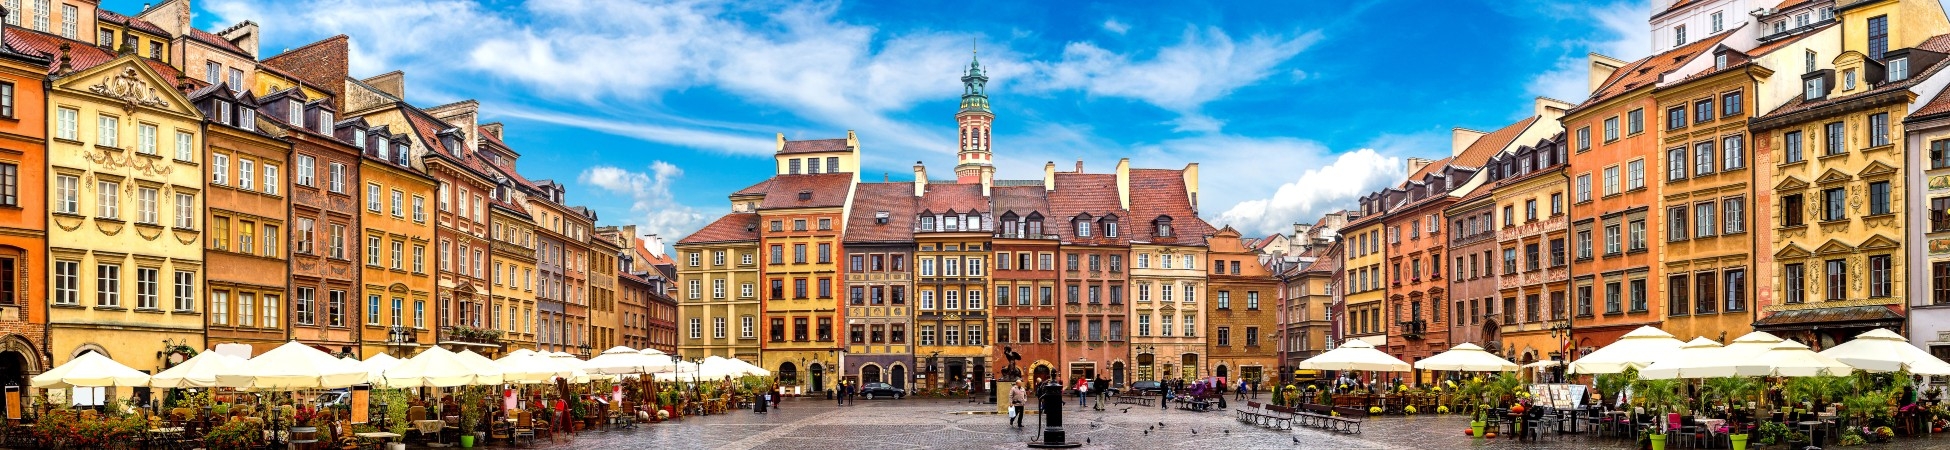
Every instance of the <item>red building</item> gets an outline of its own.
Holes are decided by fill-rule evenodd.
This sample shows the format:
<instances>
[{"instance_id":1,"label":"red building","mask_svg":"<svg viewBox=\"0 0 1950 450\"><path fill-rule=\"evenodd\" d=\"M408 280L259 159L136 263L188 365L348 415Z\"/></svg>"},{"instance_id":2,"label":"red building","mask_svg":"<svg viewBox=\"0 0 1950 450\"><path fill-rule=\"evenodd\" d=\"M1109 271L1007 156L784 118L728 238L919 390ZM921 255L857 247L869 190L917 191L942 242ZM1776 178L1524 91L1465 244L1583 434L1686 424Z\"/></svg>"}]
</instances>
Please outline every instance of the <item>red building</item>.
<instances>
[{"instance_id":1,"label":"red building","mask_svg":"<svg viewBox=\"0 0 1950 450\"><path fill-rule=\"evenodd\" d=\"M1012 351L1021 357L1018 367L1025 378L1046 379L1055 374L1064 360L1055 330L1062 314L1056 302L1058 241L1054 230L1046 230L1050 211L1048 193L1042 185L994 187L992 193L997 225L992 245L996 254L991 283L995 290L995 336L992 359L999 370L1009 367L1004 350Z\"/></svg>"}]
</instances>

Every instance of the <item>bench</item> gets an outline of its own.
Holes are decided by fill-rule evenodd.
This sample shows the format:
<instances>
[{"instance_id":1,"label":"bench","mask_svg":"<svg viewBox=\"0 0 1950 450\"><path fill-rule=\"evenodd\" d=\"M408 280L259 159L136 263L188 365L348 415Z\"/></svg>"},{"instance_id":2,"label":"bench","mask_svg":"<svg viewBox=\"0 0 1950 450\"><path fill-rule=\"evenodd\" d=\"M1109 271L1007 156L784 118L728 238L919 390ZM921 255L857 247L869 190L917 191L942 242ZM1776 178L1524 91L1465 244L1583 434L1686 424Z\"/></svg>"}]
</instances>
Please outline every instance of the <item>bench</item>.
<instances>
[{"instance_id":1,"label":"bench","mask_svg":"<svg viewBox=\"0 0 1950 450\"><path fill-rule=\"evenodd\" d=\"M1154 398L1141 395L1142 394L1128 395L1120 395L1115 398L1115 404L1135 404L1148 407L1153 405Z\"/></svg>"},{"instance_id":2,"label":"bench","mask_svg":"<svg viewBox=\"0 0 1950 450\"><path fill-rule=\"evenodd\" d=\"M1296 416L1296 411L1291 408L1276 405L1264 408L1264 412L1261 416L1262 422L1258 424L1264 427L1285 430L1290 430L1293 422Z\"/></svg>"},{"instance_id":3,"label":"bench","mask_svg":"<svg viewBox=\"0 0 1950 450\"><path fill-rule=\"evenodd\" d=\"M1214 400L1213 396L1186 396L1174 398L1172 401L1177 404L1179 409L1184 410L1200 412L1204 412L1212 410L1219 402Z\"/></svg>"}]
</instances>

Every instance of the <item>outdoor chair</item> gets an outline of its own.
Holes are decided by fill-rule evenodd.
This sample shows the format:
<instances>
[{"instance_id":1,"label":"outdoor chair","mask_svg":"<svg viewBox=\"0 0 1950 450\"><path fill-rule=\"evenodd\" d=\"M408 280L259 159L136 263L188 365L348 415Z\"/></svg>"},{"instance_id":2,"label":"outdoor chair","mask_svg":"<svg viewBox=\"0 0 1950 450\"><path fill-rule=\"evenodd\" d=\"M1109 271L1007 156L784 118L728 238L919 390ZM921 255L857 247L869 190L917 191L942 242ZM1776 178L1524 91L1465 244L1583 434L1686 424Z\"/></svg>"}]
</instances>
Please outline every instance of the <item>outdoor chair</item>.
<instances>
[{"instance_id":1,"label":"outdoor chair","mask_svg":"<svg viewBox=\"0 0 1950 450\"><path fill-rule=\"evenodd\" d=\"M516 424L513 430L511 441L517 446L521 445L521 439L526 437L531 445L534 443L536 436L536 429L531 412L524 410L515 410Z\"/></svg>"}]
</instances>

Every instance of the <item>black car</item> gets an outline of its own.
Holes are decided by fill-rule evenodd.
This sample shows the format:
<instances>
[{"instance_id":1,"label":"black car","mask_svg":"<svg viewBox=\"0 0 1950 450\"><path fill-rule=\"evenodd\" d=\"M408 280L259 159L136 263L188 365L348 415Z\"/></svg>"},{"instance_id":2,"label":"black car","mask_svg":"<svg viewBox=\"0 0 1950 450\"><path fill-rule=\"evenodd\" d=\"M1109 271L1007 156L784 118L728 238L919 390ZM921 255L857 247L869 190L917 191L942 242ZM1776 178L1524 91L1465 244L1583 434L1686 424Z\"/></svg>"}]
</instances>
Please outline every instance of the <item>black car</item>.
<instances>
[{"instance_id":1,"label":"black car","mask_svg":"<svg viewBox=\"0 0 1950 450\"><path fill-rule=\"evenodd\" d=\"M864 383L860 389L859 394L866 399L883 398L901 398L907 395L905 391L885 383Z\"/></svg>"},{"instance_id":2,"label":"black car","mask_svg":"<svg viewBox=\"0 0 1950 450\"><path fill-rule=\"evenodd\" d=\"M1156 394L1161 393L1163 389L1159 381L1136 381L1130 384L1129 391L1141 394Z\"/></svg>"}]
</instances>

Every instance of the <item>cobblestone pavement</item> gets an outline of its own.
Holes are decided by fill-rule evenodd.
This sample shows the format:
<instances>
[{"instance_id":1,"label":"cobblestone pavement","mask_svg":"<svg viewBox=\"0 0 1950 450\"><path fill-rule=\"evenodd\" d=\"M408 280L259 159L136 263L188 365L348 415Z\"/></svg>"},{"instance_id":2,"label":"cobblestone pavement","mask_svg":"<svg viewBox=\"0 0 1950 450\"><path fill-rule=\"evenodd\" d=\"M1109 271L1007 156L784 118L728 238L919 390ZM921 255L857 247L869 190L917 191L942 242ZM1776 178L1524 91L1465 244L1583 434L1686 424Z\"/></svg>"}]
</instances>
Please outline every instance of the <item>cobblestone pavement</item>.
<instances>
[{"instance_id":1,"label":"cobblestone pavement","mask_svg":"<svg viewBox=\"0 0 1950 450\"><path fill-rule=\"evenodd\" d=\"M831 401L787 400L783 408L766 415L743 411L723 415L687 418L676 422L642 425L633 430L583 432L570 440L530 448L571 450L674 449L1021 449L1037 435L1036 416L1032 414L1021 429L1007 426L1007 415L967 414L981 409L992 413L994 406L960 401L914 399L861 401L850 407L837 407ZM1307 429L1269 430L1239 422L1231 411L1195 412L1142 407L1113 406L1103 411L1076 411L1074 403L1064 416L1071 439L1090 449L1143 448L1284 449L1461 449L1482 450L1633 449L1625 440L1587 435L1548 435L1540 442L1521 442L1510 439L1481 440L1463 436L1467 420L1459 416L1382 417L1365 421L1363 433L1351 435ZM1950 436L1933 438L1901 438L1893 443L1859 447L1871 450L1950 450Z\"/></svg>"}]
</instances>

